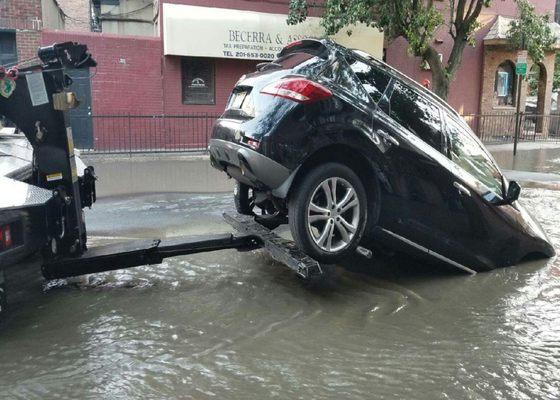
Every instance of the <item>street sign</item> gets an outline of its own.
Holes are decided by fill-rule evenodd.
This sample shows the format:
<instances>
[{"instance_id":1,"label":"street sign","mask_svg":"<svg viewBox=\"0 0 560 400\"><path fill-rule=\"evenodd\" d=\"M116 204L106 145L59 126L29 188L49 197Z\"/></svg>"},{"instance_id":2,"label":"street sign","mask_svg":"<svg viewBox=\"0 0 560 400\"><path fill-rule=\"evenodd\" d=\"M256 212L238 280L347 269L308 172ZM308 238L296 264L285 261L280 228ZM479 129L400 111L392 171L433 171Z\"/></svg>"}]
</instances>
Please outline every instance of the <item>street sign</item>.
<instances>
[{"instance_id":1,"label":"street sign","mask_svg":"<svg viewBox=\"0 0 560 400\"><path fill-rule=\"evenodd\" d=\"M528 52L525 50L521 51L519 51L517 55L516 72L517 75L521 75L523 76L527 75L527 62Z\"/></svg>"}]
</instances>

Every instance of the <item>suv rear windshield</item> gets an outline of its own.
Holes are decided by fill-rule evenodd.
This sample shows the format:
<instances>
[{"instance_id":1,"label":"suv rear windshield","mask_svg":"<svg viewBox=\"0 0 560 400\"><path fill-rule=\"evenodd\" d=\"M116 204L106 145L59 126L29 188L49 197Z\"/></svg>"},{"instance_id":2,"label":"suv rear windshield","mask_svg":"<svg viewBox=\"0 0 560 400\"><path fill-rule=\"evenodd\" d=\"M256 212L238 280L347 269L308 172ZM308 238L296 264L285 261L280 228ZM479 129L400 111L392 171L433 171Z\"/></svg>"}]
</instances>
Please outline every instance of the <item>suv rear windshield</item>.
<instances>
[{"instance_id":1,"label":"suv rear windshield","mask_svg":"<svg viewBox=\"0 0 560 400\"><path fill-rule=\"evenodd\" d=\"M269 63L264 64L260 69L260 71L271 71L283 69L284 70L291 70L296 74L311 76L315 76L325 67L326 60L316 55L306 51L306 49L302 49L301 51L297 51L286 54Z\"/></svg>"},{"instance_id":2,"label":"suv rear windshield","mask_svg":"<svg viewBox=\"0 0 560 400\"><path fill-rule=\"evenodd\" d=\"M275 60L270 64L273 66L280 66L284 69L291 69L315 57L315 55L304 52L294 52L280 57Z\"/></svg>"}]
</instances>

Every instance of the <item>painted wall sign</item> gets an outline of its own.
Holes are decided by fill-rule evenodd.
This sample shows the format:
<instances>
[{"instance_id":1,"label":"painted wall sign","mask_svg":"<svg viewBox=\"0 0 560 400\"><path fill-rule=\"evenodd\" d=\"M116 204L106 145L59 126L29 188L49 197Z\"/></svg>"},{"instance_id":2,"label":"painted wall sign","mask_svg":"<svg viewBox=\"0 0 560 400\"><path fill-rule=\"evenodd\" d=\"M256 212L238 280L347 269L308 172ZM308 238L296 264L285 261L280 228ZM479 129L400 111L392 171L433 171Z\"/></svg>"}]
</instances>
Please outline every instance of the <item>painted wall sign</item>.
<instances>
[{"instance_id":1,"label":"painted wall sign","mask_svg":"<svg viewBox=\"0 0 560 400\"><path fill-rule=\"evenodd\" d=\"M324 37L324 30L320 24L320 18L309 17L304 23L292 26L286 24L287 15L218 8L163 3L163 38L165 55L262 60L272 60L287 43L309 37ZM359 25L349 28L354 33L348 37L346 28L332 38L342 45L363 50L381 59L383 52L383 34L377 30L363 25Z\"/></svg>"}]
</instances>

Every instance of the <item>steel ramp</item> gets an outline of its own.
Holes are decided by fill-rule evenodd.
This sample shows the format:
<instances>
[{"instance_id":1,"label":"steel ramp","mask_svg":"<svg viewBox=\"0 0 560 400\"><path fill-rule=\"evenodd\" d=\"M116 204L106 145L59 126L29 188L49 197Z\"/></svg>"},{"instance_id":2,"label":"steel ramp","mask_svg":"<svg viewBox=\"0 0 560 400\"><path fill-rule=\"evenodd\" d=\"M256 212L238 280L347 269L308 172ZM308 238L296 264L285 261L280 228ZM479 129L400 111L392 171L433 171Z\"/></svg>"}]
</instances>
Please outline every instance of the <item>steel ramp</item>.
<instances>
[{"instance_id":1,"label":"steel ramp","mask_svg":"<svg viewBox=\"0 0 560 400\"><path fill-rule=\"evenodd\" d=\"M269 229L260 224L251 216L237 214L231 215L224 212L223 217L232 227L241 233L258 237L262 242L262 247L269 252L273 259L287 266L305 279L310 279L318 277L325 273L319 262L304 253L296 246L294 242L281 237Z\"/></svg>"}]
</instances>

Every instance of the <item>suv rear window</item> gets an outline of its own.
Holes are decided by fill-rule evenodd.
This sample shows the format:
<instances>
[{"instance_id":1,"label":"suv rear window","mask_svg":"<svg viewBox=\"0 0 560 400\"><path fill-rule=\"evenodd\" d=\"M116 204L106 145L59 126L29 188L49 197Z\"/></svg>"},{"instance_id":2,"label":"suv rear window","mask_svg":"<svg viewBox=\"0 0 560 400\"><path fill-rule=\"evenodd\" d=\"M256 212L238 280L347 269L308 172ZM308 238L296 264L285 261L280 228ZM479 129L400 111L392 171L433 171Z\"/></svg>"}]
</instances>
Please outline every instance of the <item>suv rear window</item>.
<instances>
[{"instance_id":1,"label":"suv rear window","mask_svg":"<svg viewBox=\"0 0 560 400\"><path fill-rule=\"evenodd\" d=\"M390 116L402 126L417 136L432 147L441 152L443 147L443 139L441 118L439 108L415 90L397 81L394 86L390 101Z\"/></svg>"},{"instance_id":2,"label":"suv rear window","mask_svg":"<svg viewBox=\"0 0 560 400\"><path fill-rule=\"evenodd\" d=\"M274 64L281 65L283 69L291 69L316 56L305 52L294 52L280 57L271 63Z\"/></svg>"},{"instance_id":3,"label":"suv rear window","mask_svg":"<svg viewBox=\"0 0 560 400\"><path fill-rule=\"evenodd\" d=\"M347 61L350 67L376 104L380 101L388 85L391 80L391 76L381 69L373 65L354 58L347 58Z\"/></svg>"},{"instance_id":4,"label":"suv rear window","mask_svg":"<svg viewBox=\"0 0 560 400\"><path fill-rule=\"evenodd\" d=\"M357 98L366 104L372 103L371 100L363 85L352 72L348 64L340 60L336 60L321 71L321 77L327 81L335 85L334 88L342 88L353 97Z\"/></svg>"}]
</instances>

